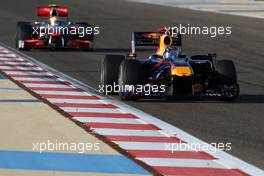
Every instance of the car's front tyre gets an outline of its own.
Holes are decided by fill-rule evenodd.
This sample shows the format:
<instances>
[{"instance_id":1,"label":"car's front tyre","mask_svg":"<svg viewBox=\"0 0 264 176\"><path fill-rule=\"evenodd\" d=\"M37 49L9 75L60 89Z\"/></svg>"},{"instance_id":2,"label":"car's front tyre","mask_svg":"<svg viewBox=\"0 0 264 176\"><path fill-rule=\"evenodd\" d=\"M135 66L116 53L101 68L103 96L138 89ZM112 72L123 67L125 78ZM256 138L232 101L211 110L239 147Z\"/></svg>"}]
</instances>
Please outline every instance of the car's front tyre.
<instances>
[{"instance_id":1,"label":"car's front tyre","mask_svg":"<svg viewBox=\"0 0 264 176\"><path fill-rule=\"evenodd\" d=\"M136 94L141 92L135 92L136 89L138 85L142 85L142 78L143 74L142 65L139 60L125 60L121 63L120 67L118 83L121 88L119 95L122 100L135 100L139 97Z\"/></svg>"},{"instance_id":2,"label":"car's front tyre","mask_svg":"<svg viewBox=\"0 0 264 176\"><path fill-rule=\"evenodd\" d=\"M17 23L16 34L16 48L18 48L20 50L29 50L32 48L28 46L25 46L25 42L24 41L28 39L31 39L32 31L32 27L29 22L19 22Z\"/></svg>"},{"instance_id":3,"label":"car's front tyre","mask_svg":"<svg viewBox=\"0 0 264 176\"><path fill-rule=\"evenodd\" d=\"M119 68L122 61L125 60L125 56L121 55L106 55L102 61L101 66L101 86L112 86L112 91L114 87L114 84L118 85L118 82ZM110 94L114 94L113 90L112 92L111 90Z\"/></svg>"}]
</instances>

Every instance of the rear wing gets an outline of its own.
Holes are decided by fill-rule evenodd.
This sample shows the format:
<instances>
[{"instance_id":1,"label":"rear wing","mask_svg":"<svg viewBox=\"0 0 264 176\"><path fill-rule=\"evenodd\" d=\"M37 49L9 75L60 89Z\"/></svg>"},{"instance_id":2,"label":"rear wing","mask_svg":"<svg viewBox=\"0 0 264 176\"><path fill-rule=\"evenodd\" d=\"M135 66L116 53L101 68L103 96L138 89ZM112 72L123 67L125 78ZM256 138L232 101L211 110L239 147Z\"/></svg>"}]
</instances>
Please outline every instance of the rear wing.
<instances>
[{"instance_id":1,"label":"rear wing","mask_svg":"<svg viewBox=\"0 0 264 176\"><path fill-rule=\"evenodd\" d=\"M166 35L166 33L164 32L132 32L132 38L131 43L132 53L135 53L136 47L137 46L159 46L160 44L160 40L161 36ZM181 47L182 46L181 35L179 34L171 36L170 37L172 38L172 42L171 46L177 46Z\"/></svg>"},{"instance_id":2,"label":"rear wing","mask_svg":"<svg viewBox=\"0 0 264 176\"><path fill-rule=\"evenodd\" d=\"M69 11L68 7L38 7L37 10L37 16L42 17L46 17L50 16L51 12L51 11L55 9L58 13L58 16L61 17L68 17Z\"/></svg>"}]
</instances>

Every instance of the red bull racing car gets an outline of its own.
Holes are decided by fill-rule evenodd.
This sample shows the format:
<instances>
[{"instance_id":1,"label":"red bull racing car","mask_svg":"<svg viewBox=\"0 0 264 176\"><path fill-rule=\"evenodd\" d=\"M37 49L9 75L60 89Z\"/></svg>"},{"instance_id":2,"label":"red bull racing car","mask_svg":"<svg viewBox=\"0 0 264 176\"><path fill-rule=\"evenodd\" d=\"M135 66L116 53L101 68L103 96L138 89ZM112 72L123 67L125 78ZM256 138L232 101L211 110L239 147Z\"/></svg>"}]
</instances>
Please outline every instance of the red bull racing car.
<instances>
[{"instance_id":1,"label":"red bull racing car","mask_svg":"<svg viewBox=\"0 0 264 176\"><path fill-rule=\"evenodd\" d=\"M68 16L69 10L67 7L63 7L56 5L50 5L47 7L38 7L37 12L38 17L42 17L43 19L39 21L31 22L27 22L21 21L17 23L16 42L16 47L21 50L29 50L33 48L44 48L57 49L68 48L86 50L92 50L94 43L94 35L99 33L99 27L93 27L86 22L72 22L68 20Z\"/></svg>"},{"instance_id":2,"label":"red bull racing car","mask_svg":"<svg viewBox=\"0 0 264 176\"><path fill-rule=\"evenodd\" d=\"M120 55L106 55L102 63L101 70L101 83L107 93L116 93L117 90L122 100L134 100L140 98L148 98L152 97L163 98L195 97L204 98L216 98L227 101L234 100L239 96L239 86L237 82L237 77L234 63L230 60L216 60L216 54L200 55L196 55L189 57L181 53L181 35L176 35L174 36L168 35L161 31L162 32L132 32L132 52L128 56ZM149 58L137 59L135 52L135 46L158 46L157 52L149 56ZM114 87L111 89L108 87Z\"/></svg>"}]
</instances>

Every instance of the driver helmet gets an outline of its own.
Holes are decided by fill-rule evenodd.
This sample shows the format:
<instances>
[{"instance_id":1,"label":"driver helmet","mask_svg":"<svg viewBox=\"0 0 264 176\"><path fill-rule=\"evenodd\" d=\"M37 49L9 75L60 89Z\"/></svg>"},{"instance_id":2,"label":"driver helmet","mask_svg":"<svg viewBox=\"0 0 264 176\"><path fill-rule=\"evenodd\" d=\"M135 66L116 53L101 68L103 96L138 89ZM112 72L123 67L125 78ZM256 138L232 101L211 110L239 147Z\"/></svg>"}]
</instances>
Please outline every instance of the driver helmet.
<instances>
[{"instance_id":1,"label":"driver helmet","mask_svg":"<svg viewBox=\"0 0 264 176\"><path fill-rule=\"evenodd\" d=\"M156 54L153 54L149 56L149 59L153 62L160 62L162 60L162 56L161 58L160 56Z\"/></svg>"},{"instance_id":2,"label":"driver helmet","mask_svg":"<svg viewBox=\"0 0 264 176\"><path fill-rule=\"evenodd\" d=\"M172 61L178 58L179 58L180 53L180 49L178 47L172 46L170 46L166 48L164 54L163 53L163 58L164 60L168 60Z\"/></svg>"},{"instance_id":3,"label":"driver helmet","mask_svg":"<svg viewBox=\"0 0 264 176\"><path fill-rule=\"evenodd\" d=\"M58 12L55 8L51 10L50 13L51 18L52 16L56 16L57 18L58 14Z\"/></svg>"}]
</instances>

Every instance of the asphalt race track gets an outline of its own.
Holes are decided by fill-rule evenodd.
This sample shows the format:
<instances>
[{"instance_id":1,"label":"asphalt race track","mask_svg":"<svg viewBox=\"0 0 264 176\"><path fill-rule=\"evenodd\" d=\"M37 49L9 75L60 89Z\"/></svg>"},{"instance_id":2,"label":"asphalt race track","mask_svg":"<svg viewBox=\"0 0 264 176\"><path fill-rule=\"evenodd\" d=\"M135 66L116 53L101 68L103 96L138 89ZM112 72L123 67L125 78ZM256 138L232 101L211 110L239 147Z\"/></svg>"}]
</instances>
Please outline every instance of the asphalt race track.
<instances>
[{"instance_id":1,"label":"asphalt race track","mask_svg":"<svg viewBox=\"0 0 264 176\"><path fill-rule=\"evenodd\" d=\"M180 128L199 138L208 142L232 142L232 154L252 164L264 169L264 114L264 59L263 46L264 36L263 32L264 26L263 20L258 19L194 11L184 9L164 7L153 5L148 5L117 0L75 0L77 1L64 0L59 3L70 7L70 20L87 21L92 24L100 27L101 34L96 38L95 52L34 50L25 53L49 65L54 68L75 78L97 89L100 78L100 64L101 60L106 53L127 53L130 48L130 35L132 31L152 31L164 25L187 24L202 26L232 26L232 34L228 36L221 36L217 38L211 38L207 36L196 35L183 36L183 51L189 55L194 54L206 54L210 52L216 52L220 59L231 59L236 63L241 91L241 95L240 99L233 103L228 103L213 101L184 101L180 100L171 102L147 100L127 103ZM36 1L32 0L19 1L15 0L9 0L1 4L0 11L0 41L12 47L15 47L15 26L17 21L32 20L36 18L36 7L43 5L47 5L47 1L43 0ZM151 51L139 51L138 55L146 56Z\"/></svg>"}]
</instances>

